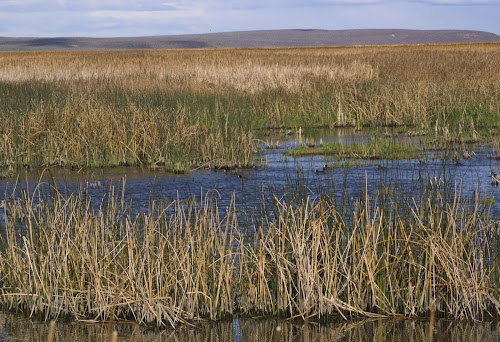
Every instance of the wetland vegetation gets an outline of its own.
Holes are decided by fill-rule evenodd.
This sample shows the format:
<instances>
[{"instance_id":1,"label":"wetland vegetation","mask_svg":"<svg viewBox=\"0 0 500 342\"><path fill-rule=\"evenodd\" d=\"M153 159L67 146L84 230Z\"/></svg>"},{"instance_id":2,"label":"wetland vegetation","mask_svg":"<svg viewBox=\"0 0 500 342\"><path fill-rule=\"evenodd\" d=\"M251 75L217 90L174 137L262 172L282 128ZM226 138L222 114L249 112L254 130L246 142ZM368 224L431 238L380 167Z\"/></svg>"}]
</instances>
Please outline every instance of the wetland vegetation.
<instances>
[{"instance_id":1,"label":"wetland vegetation","mask_svg":"<svg viewBox=\"0 0 500 342\"><path fill-rule=\"evenodd\" d=\"M215 166L245 167L252 164L257 138L270 128L283 128L293 132L305 127L353 126L402 126L410 133L427 133L441 141L458 142L489 140L498 135L500 112L500 43L485 44L465 44L352 47L131 51L0 53L0 122L0 167L5 170L26 166L66 166L85 167L131 165L165 168L175 172L187 172L193 168Z\"/></svg>"},{"instance_id":2,"label":"wetland vegetation","mask_svg":"<svg viewBox=\"0 0 500 342\"><path fill-rule=\"evenodd\" d=\"M120 192L112 187L99 205L92 205L86 189L65 197L54 187L50 195L43 196L39 189L21 192L21 196L3 201L4 227L0 239L1 302L3 307L48 319L67 317L100 321L133 320L143 324L174 326L203 319L217 320L237 314L325 320L335 317L352 318L417 317L434 311L441 317L480 319L496 316L500 310L499 221L489 216L489 206L477 197L463 196L461 189L421 180L423 189L420 195L411 197L396 189L382 188L372 199L366 193L358 199L341 201L326 194L314 199L308 196L290 196L289 200L263 196L260 207L242 217L233 198L225 208L217 205L217 197L210 193L196 201L151 202L147 211L134 214Z\"/></svg>"},{"instance_id":3,"label":"wetland vegetation","mask_svg":"<svg viewBox=\"0 0 500 342\"><path fill-rule=\"evenodd\" d=\"M375 141L370 143L364 144L355 143L347 144L336 142L329 143L319 146L314 146L310 147L304 146L299 146L287 152L286 155L293 156L305 156L314 155L335 156L340 158L363 159L417 159L423 152L422 148L421 151L413 144L384 141Z\"/></svg>"},{"instance_id":4,"label":"wetland vegetation","mask_svg":"<svg viewBox=\"0 0 500 342\"><path fill-rule=\"evenodd\" d=\"M223 182L253 189L253 201L238 192L223 199L217 188L171 199L153 197L154 190L138 185L141 209L120 189L93 176L76 189L65 188L55 179L48 185L40 181L33 190L19 179L0 205L0 306L47 320L67 317L91 321L134 321L144 326L177 327L207 320L259 316L327 322L342 319L435 316L449 318L484 320L497 317L500 310L499 236L498 193L480 189L482 178L487 184L499 160L500 100L500 43L403 46L135 51L0 53L0 178L57 166L79 174L83 170L133 165L177 174L210 168L212 177L226 177ZM489 169L477 176L475 188L463 191L461 180L434 173L440 167L420 159L439 150L444 170L461 165L475 153L471 143L483 143L488 151ZM369 127L374 133L361 142L302 140L303 129L347 126L357 130ZM266 168L268 155L285 165L288 158L309 158L309 170L274 167L269 177L285 189L261 182L250 188L256 153L261 153L259 167ZM327 182L341 171L347 176L339 188ZM362 169L362 186L354 190L358 171ZM317 192L303 179L308 178L323 188ZM376 167L362 159L383 159ZM373 175L381 176L382 183L373 184ZM400 135L418 140L399 141ZM274 142L276 134L287 143ZM96 188L102 192L97 201ZM417 171L408 177L408 169Z\"/></svg>"}]
</instances>

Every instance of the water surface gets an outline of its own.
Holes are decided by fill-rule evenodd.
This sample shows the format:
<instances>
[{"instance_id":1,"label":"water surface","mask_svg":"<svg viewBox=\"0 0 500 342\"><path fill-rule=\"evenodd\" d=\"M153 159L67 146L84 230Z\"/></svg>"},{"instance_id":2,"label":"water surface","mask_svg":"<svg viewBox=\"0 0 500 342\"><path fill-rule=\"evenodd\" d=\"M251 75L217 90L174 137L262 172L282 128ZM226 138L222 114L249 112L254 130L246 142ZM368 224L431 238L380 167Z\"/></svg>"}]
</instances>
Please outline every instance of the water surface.
<instances>
[{"instance_id":1,"label":"water surface","mask_svg":"<svg viewBox=\"0 0 500 342\"><path fill-rule=\"evenodd\" d=\"M254 319L248 318L240 319L236 317L232 320L200 323L193 327L182 326L176 330L170 329L145 328L132 323L113 323L103 324L76 322L56 322L54 341L86 342L91 341L111 341L111 333L116 330L118 334L118 341L140 342L145 341L183 341L187 342L210 341L258 342L265 341L280 341L284 342L301 341L319 342L328 341L348 342L363 341L399 341L403 342L418 341L440 341L444 342L499 341L499 322L480 322L437 320L432 325L428 319L416 319L395 320L391 319L369 320L354 320L347 322L317 324L275 319ZM12 314L0 313L0 342L29 341L46 341L49 333L49 324Z\"/></svg>"},{"instance_id":2,"label":"water surface","mask_svg":"<svg viewBox=\"0 0 500 342\"><path fill-rule=\"evenodd\" d=\"M132 202L135 210L146 210L151 200L169 201L195 198L199 201L213 195L221 207L228 206L233 193L242 211L247 210L260 203L262 192L275 195L279 198L290 200L294 197L307 195L313 198L323 193L349 202L361 196L366 188L372 198L383 186L406 192L409 200L419 194L431 180L435 186L444 187L445 182L449 189L461 190L463 197L491 197L495 199L490 211L496 215L500 212L500 187L491 186L490 172L500 173L500 160L491 157L494 153L489 145L471 145L467 147L472 156L457 163L444 152L429 152L425 160L347 160L354 167L330 169L323 173L315 172L323 169L325 164L334 165L347 161L324 156L315 156L294 158L284 156L283 152L306 140L295 136L279 143L279 149L264 150L256 157L255 168L228 171L200 169L184 175L173 175L160 170L127 167L88 169L31 169L24 171L16 178L6 179L0 182L0 192L10 195L22 188L50 188L55 181L59 191L68 195L76 192L83 186L88 185L90 195L97 206L112 186L120 190L125 181L125 201ZM319 142L337 141L347 144L354 142L367 143L371 136L351 130L339 129L323 132L321 139L314 134L308 141ZM395 134L386 139L416 143L422 138Z\"/></svg>"}]
</instances>

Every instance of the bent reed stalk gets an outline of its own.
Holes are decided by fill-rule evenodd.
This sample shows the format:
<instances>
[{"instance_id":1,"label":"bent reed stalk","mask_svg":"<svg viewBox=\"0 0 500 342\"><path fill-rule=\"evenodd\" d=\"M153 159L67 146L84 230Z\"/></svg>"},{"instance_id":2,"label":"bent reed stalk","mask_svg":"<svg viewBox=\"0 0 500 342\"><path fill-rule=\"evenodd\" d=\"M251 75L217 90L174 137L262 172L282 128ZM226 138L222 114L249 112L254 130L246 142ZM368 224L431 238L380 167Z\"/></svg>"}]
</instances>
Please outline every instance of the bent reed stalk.
<instances>
[{"instance_id":1,"label":"bent reed stalk","mask_svg":"<svg viewBox=\"0 0 500 342\"><path fill-rule=\"evenodd\" d=\"M31 193L23 190L19 199L7 198L2 204L4 222L0 236L0 300L2 307L49 319L65 316L98 321L133 320L140 323L172 326L204 319L217 320L233 314L323 319L357 317L422 316L435 308L437 315L458 318L484 319L499 314L499 221L490 218L478 199L465 200L458 188L450 198L438 191L427 191L410 203L400 201L392 195L370 199L367 195L357 201L350 213L337 207L327 196L313 201L307 197L294 204L273 198L272 208L263 208L269 215L254 218L252 222L262 222L246 230L238 225L238 212L234 196L225 211L220 211L215 198L207 194L199 203L175 201L168 205L151 201L148 211L134 214L113 187L99 206L91 202L85 191L65 197L54 188L51 196L41 196L39 189Z\"/></svg>"}]
</instances>

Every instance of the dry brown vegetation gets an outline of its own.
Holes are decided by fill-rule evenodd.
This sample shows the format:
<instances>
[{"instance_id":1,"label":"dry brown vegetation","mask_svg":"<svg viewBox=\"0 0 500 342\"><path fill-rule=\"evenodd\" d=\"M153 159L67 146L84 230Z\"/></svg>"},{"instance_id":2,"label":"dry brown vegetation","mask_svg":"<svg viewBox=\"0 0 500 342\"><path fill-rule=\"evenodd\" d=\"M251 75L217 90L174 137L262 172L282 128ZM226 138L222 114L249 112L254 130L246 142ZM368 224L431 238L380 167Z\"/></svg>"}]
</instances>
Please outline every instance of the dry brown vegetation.
<instances>
[{"instance_id":1,"label":"dry brown vegetation","mask_svg":"<svg viewBox=\"0 0 500 342\"><path fill-rule=\"evenodd\" d=\"M500 309L498 286L498 221L492 220L477 197L466 201L457 188L452 197L444 197L442 190L428 190L412 203L402 202L396 195L358 200L351 213L346 213L328 198L312 201L309 197L293 205L273 198L272 208L262 207L262 213L272 210L273 214L246 218L255 223L250 229L239 226L239 216L234 202L222 212L209 195L197 203L173 202L167 206L152 202L147 213L133 214L116 191L111 188L106 200L97 209L85 195L85 190L66 198L56 191L45 202L38 191L31 193L23 192L20 199L8 199L1 205L5 215L5 229L0 236L0 304L11 310L18 310L49 319L64 316L102 321L131 319L140 323L173 326L205 318L214 320L234 314L325 319L332 317L367 317L378 318L398 316L413 317L427 314L431 309L446 317L481 319L497 315Z\"/></svg>"},{"instance_id":2,"label":"dry brown vegetation","mask_svg":"<svg viewBox=\"0 0 500 342\"><path fill-rule=\"evenodd\" d=\"M75 165L84 166L145 164L175 170L186 171L193 167L212 165L244 166L250 163L255 148L253 139L255 128L351 125L408 125L452 140L462 136L490 136L497 132L500 119L500 44L466 44L360 47L125 51L12 53L0 53L0 86L2 93L0 108L0 163L3 167L25 165Z\"/></svg>"},{"instance_id":3,"label":"dry brown vegetation","mask_svg":"<svg viewBox=\"0 0 500 342\"><path fill-rule=\"evenodd\" d=\"M79 53L59 52L30 54L16 53L1 56L0 80L8 82L33 81L53 82L58 81L109 81L118 86L123 86L133 89L154 89L159 88L195 92L210 92L221 93L229 91L239 91L253 93L278 89L290 92L309 91L316 81L329 83L341 81L369 80L377 77L377 71L370 65L355 60L338 60L328 57L331 51L286 50L281 51L269 50L192 50L166 51L106 52L83 52Z\"/></svg>"},{"instance_id":4,"label":"dry brown vegetation","mask_svg":"<svg viewBox=\"0 0 500 342\"><path fill-rule=\"evenodd\" d=\"M489 218L479 199L465 200L459 190L426 192L412 203L394 198L358 200L350 213L335 206L329 198L288 203L272 198L262 203L275 203L261 212L273 214L243 219L256 225L241 229L234 201L223 213L208 197L196 203L150 203L150 212L134 214L112 188L101 207L94 207L84 192L65 197L55 189L49 197L25 192L20 199L8 198L2 204L5 225L0 236L0 300L4 307L51 318L67 315L98 320L132 319L141 323L173 326L202 318L217 319L234 313L323 319L332 316L419 316L434 308L443 316L482 319L499 311L498 222ZM458 137L494 134L500 122L500 44L472 44L464 45L316 48L31 53L0 53L0 169L25 165L97 166L112 165L145 165L183 172L199 166L250 166L255 149L254 132L257 128L329 125L409 125L452 140Z\"/></svg>"}]
</instances>

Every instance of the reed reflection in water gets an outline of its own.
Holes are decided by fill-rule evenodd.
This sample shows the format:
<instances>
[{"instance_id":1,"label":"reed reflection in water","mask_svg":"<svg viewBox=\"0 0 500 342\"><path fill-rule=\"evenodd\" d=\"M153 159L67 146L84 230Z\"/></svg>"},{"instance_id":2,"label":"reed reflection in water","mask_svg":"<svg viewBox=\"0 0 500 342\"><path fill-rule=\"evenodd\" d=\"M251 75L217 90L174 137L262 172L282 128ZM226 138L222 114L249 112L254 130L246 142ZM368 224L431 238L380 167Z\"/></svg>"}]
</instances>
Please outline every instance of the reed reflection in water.
<instances>
[{"instance_id":1,"label":"reed reflection in water","mask_svg":"<svg viewBox=\"0 0 500 342\"><path fill-rule=\"evenodd\" d=\"M497 341L499 337L500 323L495 321L476 323L471 321L441 320L434 322L434 330L430 332L430 323L428 319L412 320L356 320L345 322L320 324L268 318L255 319L245 318L199 324L195 327L183 326L176 330L168 329L150 329L131 323L88 324L81 322L57 322L53 341L70 341L74 342L93 341L111 341L113 330L118 332L118 341L140 342L145 341L187 341L217 341L252 342L269 341L290 342L294 341L315 342L337 341L341 342L368 341L402 341L406 342L421 341L455 341L459 342L480 341ZM9 313L0 313L0 342L27 341L47 341L49 333L49 324Z\"/></svg>"}]
</instances>

